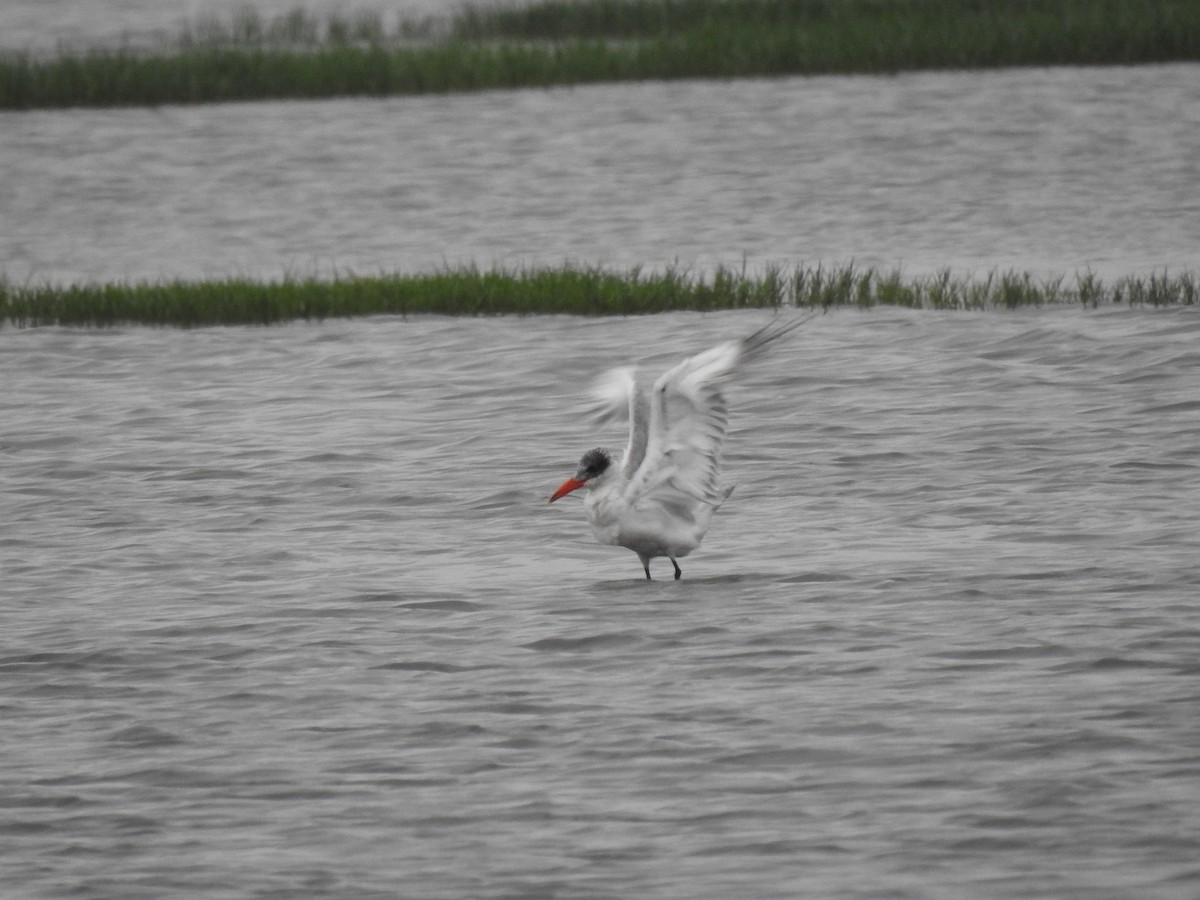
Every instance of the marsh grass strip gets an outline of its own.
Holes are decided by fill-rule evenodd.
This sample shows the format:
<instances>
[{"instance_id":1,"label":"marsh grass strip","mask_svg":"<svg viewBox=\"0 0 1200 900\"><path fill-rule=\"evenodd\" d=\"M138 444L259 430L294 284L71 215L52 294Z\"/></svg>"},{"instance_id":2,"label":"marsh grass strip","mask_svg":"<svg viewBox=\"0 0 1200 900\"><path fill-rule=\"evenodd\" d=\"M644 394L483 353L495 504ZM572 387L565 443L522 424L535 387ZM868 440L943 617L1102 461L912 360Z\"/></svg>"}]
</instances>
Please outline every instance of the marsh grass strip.
<instances>
[{"instance_id":1,"label":"marsh grass strip","mask_svg":"<svg viewBox=\"0 0 1200 900\"><path fill-rule=\"evenodd\" d=\"M677 268L651 274L636 268L623 273L594 268L539 268L510 271L465 269L425 275L304 279L264 282L236 279L194 283L186 282L57 286L15 286L0 280L0 324L21 327L49 325L103 327L131 324L178 327L260 324L354 316L427 314L465 316L565 314L583 316L626 316L678 311L797 307L816 308L898 306L907 308L969 310L1010 309L1053 304L1175 306L1200 302L1200 278L1193 272L1124 277L1107 284L1091 273L1040 280L1027 273L995 271L982 278L956 277L947 270L922 278L850 265L771 268L757 274L723 267L705 278Z\"/></svg>"},{"instance_id":2,"label":"marsh grass strip","mask_svg":"<svg viewBox=\"0 0 1200 900\"><path fill-rule=\"evenodd\" d=\"M0 109L204 103L269 99L437 93L650 79L754 77L835 73L894 73L902 70L1064 65L1101 65L1200 60L1200 2L1193 0L699 0L550 0L525 6L467 7L446 21L404 21L390 31L376 12L319 20L301 11L269 22L246 10L228 25L197 25L157 47L102 48L47 57L11 51L0 56Z\"/></svg>"}]
</instances>

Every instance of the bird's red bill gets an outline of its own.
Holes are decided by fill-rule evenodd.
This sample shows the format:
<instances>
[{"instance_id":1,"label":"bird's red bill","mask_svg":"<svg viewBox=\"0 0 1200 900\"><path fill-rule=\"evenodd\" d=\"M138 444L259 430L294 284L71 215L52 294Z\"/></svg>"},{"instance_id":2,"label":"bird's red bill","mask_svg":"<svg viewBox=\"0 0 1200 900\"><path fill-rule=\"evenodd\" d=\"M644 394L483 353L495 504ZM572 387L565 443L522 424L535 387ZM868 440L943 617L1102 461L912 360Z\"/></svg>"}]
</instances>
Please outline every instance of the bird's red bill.
<instances>
[{"instance_id":1,"label":"bird's red bill","mask_svg":"<svg viewBox=\"0 0 1200 900\"><path fill-rule=\"evenodd\" d=\"M585 485L585 481L574 478L570 478L561 485L551 496L548 502L553 502Z\"/></svg>"}]
</instances>

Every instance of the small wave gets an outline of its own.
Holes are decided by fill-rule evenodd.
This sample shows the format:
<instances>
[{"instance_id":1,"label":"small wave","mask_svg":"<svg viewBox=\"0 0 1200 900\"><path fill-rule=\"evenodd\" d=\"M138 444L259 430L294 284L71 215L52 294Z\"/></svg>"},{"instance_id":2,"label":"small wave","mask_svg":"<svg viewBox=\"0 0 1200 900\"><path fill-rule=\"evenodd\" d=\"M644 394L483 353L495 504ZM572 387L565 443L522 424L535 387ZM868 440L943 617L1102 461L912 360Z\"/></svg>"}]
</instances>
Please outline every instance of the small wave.
<instances>
[{"instance_id":1,"label":"small wave","mask_svg":"<svg viewBox=\"0 0 1200 900\"><path fill-rule=\"evenodd\" d=\"M642 640L641 636L630 633L606 633L575 638L556 637L546 638L522 645L526 649L542 652L583 652L629 646Z\"/></svg>"}]
</instances>

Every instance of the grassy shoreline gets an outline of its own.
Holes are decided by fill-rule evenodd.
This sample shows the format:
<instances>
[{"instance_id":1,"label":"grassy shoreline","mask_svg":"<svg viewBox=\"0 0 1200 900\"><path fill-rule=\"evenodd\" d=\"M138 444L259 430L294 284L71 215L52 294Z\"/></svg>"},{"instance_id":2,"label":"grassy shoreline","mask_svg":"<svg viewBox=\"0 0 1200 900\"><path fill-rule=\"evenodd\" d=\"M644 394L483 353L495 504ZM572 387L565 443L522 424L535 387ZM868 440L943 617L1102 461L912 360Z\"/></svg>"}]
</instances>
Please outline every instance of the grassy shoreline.
<instances>
[{"instance_id":1,"label":"grassy shoreline","mask_svg":"<svg viewBox=\"0 0 1200 900\"><path fill-rule=\"evenodd\" d=\"M1071 304L1094 308L1103 305L1175 306L1200 304L1200 275L1192 272L1124 277L1107 283L1089 273L1040 280L1027 273L994 271L981 278L957 277L947 271L919 278L848 264L840 267L802 266L789 271L773 267L757 275L724 268L705 278L674 269L659 273L569 268L481 271L472 269L411 276L346 277L330 281L302 279L266 283L238 279L198 282L16 287L0 280L0 328L45 326L106 327L133 324L184 328L223 325L265 325L340 317L429 314L463 316L567 314L581 316L640 315L683 310L706 311L730 309L808 307L820 308L893 306L922 309L983 310Z\"/></svg>"},{"instance_id":2,"label":"grassy shoreline","mask_svg":"<svg viewBox=\"0 0 1200 900\"><path fill-rule=\"evenodd\" d=\"M20 52L0 53L0 109L125 106L435 93L580 84L608 81L751 77L838 73L893 73L906 70L990 68L1012 66L1099 65L1200 61L1200 3L1190 0L721 0L546 0L514 8L465 7L445 21L404 22L389 32L378 15L319 21L298 12L268 23L245 11L228 26L187 27L176 39L151 48L98 49L43 58Z\"/></svg>"}]
</instances>

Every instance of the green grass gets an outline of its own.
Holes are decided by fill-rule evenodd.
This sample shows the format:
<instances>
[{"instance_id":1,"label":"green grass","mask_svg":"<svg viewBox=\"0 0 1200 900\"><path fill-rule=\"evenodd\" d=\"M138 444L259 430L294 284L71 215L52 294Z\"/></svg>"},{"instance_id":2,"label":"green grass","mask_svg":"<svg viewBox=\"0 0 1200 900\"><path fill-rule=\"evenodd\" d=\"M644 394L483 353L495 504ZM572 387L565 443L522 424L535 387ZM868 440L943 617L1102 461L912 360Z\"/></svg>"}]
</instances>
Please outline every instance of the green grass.
<instances>
[{"instance_id":1,"label":"green grass","mask_svg":"<svg viewBox=\"0 0 1200 900\"><path fill-rule=\"evenodd\" d=\"M585 0L543 0L525 5L466 5L452 18L450 31L455 37L477 39L564 40L579 38L641 39L715 29L727 30L808 29L816 39L840 42L842 33L873 44L896 40L911 41L916 31L928 31L932 44L946 44L965 36L974 40L988 32L1004 43L1067 39L1089 31L1106 32L1133 27L1140 32L1157 17L1167 29L1195 23L1195 10L1186 2L1147 2L1143 0ZM856 57L861 49L851 45L842 51ZM1071 47L1059 46L1057 52L1072 53Z\"/></svg>"},{"instance_id":2,"label":"green grass","mask_svg":"<svg viewBox=\"0 0 1200 900\"><path fill-rule=\"evenodd\" d=\"M903 70L1044 65L1098 65L1200 60L1200 3L1195 0L656 0L547 1L517 8L466 7L447 21L402 22L390 31L377 13L318 20L300 11L269 22L246 10L228 24L210 22L187 27L177 39L149 48L100 49L51 57L11 52L0 57L0 109L199 103L267 99L406 94L546 86L606 81L835 73L889 73Z\"/></svg>"},{"instance_id":3,"label":"green grass","mask_svg":"<svg viewBox=\"0 0 1200 900\"><path fill-rule=\"evenodd\" d=\"M1026 273L994 272L981 279L955 277L948 270L929 277L912 277L850 265L835 267L772 268L756 275L723 267L705 278L677 269L651 274L637 269L621 273L596 269L458 270L418 276L349 277L331 281L290 279L272 283L237 280L121 285L33 286L17 287L0 281L0 323L20 327L51 325L101 327L134 324L180 327L284 323L292 320L389 314L492 315L567 314L585 316L651 314L672 311L796 307L818 308L896 306L923 309L980 310L1062 304L1096 307L1103 304L1162 305L1196 305L1200 300L1200 279L1193 273L1122 277L1108 285L1090 273L1041 281Z\"/></svg>"},{"instance_id":4,"label":"green grass","mask_svg":"<svg viewBox=\"0 0 1200 900\"><path fill-rule=\"evenodd\" d=\"M208 47L311 47L321 45L382 44L400 37L400 33L390 35L380 12L361 11L349 16L336 12L321 19L300 8L271 20L263 19L257 11L248 6L238 10L228 22L209 15L185 26L174 44L181 49Z\"/></svg>"}]
</instances>

